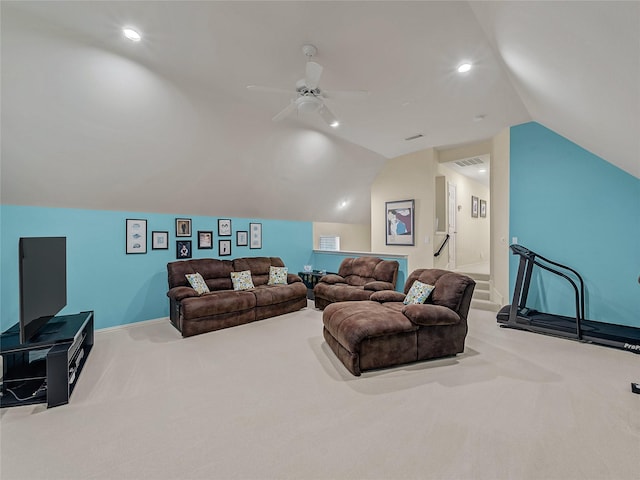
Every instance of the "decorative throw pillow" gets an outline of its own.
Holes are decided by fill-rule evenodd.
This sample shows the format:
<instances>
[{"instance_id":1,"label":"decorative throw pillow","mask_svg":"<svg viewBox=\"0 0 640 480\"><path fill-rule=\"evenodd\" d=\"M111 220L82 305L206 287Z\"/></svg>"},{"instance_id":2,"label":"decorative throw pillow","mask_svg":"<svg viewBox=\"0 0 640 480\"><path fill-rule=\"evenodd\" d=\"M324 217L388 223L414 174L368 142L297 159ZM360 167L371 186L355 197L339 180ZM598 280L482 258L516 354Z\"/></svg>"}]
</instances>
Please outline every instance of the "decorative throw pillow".
<instances>
[{"instance_id":1,"label":"decorative throw pillow","mask_svg":"<svg viewBox=\"0 0 640 480\"><path fill-rule=\"evenodd\" d=\"M405 305L414 304L423 304L429 296L435 287L432 285L421 282L416 280L407 294L403 302Z\"/></svg>"},{"instance_id":2,"label":"decorative throw pillow","mask_svg":"<svg viewBox=\"0 0 640 480\"><path fill-rule=\"evenodd\" d=\"M209 293L210 291L203 277L198 273L193 274L187 274L185 275L191 286L200 296L205 293Z\"/></svg>"},{"instance_id":3,"label":"decorative throw pillow","mask_svg":"<svg viewBox=\"0 0 640 480\"><path fill-rule=\"evenodd\" d=\"M268 285L272 285L287 284L288 267L278 267L270 266L269 275Z\"/></svg>"},{"instance_id":4,"label":"decorative throw pillow","mask_svg":"<svg viewBox=\"0 0 640 480\"><path fill-rule=\"evenodd\" d=\"M233 283L233 287L235 291L242 290L246 290L255 288L252 279L250 270L246 270L239 272L231 272L231 278Z\"/></svg>"}]
</instances>

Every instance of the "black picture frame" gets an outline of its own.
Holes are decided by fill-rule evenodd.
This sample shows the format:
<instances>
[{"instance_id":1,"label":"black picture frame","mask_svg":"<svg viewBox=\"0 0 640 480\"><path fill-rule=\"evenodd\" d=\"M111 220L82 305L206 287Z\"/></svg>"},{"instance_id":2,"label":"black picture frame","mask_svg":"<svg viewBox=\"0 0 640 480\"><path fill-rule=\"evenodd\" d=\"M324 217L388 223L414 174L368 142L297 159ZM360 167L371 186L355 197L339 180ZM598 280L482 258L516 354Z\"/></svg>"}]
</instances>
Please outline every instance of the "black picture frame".
<instances>
[{"instance_id":1,"label":"black picture frame","mask_svg":"<svg viewBox=\"0 0 640 480\"><path fill-rule=\"evenodd\" d=\"M237 231L236 234L236 246L240 247L241 246L248 246L248 231Z\"/></svg>"},{"instance_id":2,"label":"black picture frame","mask_svg":"<svg viewBox=\"0 0 640 480\"><path fill-rule=\"evenodd\" d=\"M192 233L192 224L191 219L187 218L176 218L176 237L191 237Z\"/></svg>"},{"instance_id":3,"label":"black picture frame","mask_svg":"<svg viewBox=\"0 0 640 480\"><path fill-rule=\"evenodd\" d=\"M169 249L168 243L169 231L152 231L152 250L160 250Z\"/></svg>"},{"instance_id":4,"label":"black picture frame","mask_svg":"<svg viewBox=\"0 0 640 480\"><path fill-rule=\"evenodd\" d=\"M126 219L126 237L125 248L126 254L147 254L147 220L143 219Z\"/></svg>"},{"instance_id":5,"label":"black picture frame","mask_svg":"<svg viewBox=\"0 0 640 480\"><path fill-rule=\"evenodd\" d=\"M249 241L250 243L250 249L262 249L262 223L250 223L250 229L249 227L250 237Z\"/></svg>"},{"instance_id":6,"label":"black picture frame","mask_svg":"<svg viewBox=\"0 0 640 480\"><path fill-rule=\"evenodd\" d=\"M479 214L479 201L478 197L472 195L471 200L471 217L474 218L478 218Z\"/></svg>"},{"instance_id":7,"label":"black picture frame","mask_svg":"<svg viewBox=\"0 0 640 480\"><path fill-rule=\"evenodd\" d=\"M192 240L176 240L176 259L187 259L192 258Z\"/></svg>"},{"instance_id":8,"label":"black picture frame","mask_svg":"<svg viewBox=\"0 0 640 480\"><path fill-rule=\"evenodd\" d=\"M220 240L219 241L219 250L218 255L221 256L230 256L231 254L231 240L229 239L222 239Z\"/></svg>"},{"instance_id":9,"label":"black picture frame","mask_svg":"<svg viewBox=\"0 0 640 480\"><path fill-rule=\"evenodd\" d=\"M232 234L232 223L231 219L218 219L218 236L231 236Z\"/></svg>"},{"instance_id":10,"label":"black picture frame","mask_svg":"<svg viewBox=\"0 0 640 480\"><path fill-rule=\"evenodd\" d=\"M198 231L198 249L213 249L213 231Z\"/></svg>"},{"instance_id":11,"label":"black picture frame","mask_svg":"<svg viewBox=\"0 0 640 480\"><path fill-rule=\"evenodd\" d=\"M415 246L415 199L408 200L385 202L385 245Z\"/></svg>"},{"instance_id":12,"label":"black picture frame","mask_svg":"<svg viewBox=\"0 0 640 480\"><path fill-rule=\"evenodd\" d=\"M480 205L479 216L482 218L486 218L487 208L487 203L486 201L481 199L480 201Z\"/></svg>"}]
</instances>

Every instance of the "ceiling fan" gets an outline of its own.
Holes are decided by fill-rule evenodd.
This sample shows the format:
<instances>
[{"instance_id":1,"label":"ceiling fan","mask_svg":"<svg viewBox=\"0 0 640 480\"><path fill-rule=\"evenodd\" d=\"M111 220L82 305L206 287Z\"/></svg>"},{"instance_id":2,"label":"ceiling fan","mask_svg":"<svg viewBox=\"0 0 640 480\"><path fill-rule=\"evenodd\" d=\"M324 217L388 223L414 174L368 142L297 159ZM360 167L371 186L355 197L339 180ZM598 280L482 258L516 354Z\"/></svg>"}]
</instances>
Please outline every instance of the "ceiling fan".
<instances>
[{"instance_id":1,"label":"ceiling fan","mask_svg":"<svg viewBox=\"0 0 640 480\"><path fill-rule=\"evenodd\" d=\"M324 102L326 98L338 98L359 97L367 95L369 92L361 90L349 91L327 91L319 89L319 83L324 67L311 59L317 52L317 47L307 44L301 48L307 59L304 78L297 81L295 87L295 96L286 107L272 118L273 122L281 120L295 111L299 114L305 114L318 113L327 124L335 128L339 126L339 121ZM249 90L273 93L292 93L291 90L253 85L248 85Z\"/></svg>"}]
</instances>

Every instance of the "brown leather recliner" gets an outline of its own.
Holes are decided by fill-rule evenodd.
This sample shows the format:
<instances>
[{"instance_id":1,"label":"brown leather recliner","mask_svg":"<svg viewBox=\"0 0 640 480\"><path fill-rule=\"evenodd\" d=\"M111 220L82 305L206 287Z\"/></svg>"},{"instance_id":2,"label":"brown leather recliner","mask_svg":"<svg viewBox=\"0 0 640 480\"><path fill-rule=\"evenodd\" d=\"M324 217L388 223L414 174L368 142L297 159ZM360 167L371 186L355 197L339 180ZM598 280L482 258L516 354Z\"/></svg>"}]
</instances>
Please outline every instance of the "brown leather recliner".
<instances>
[{"instance_id":1,"label":"brown leather recliner","mask_svg":"<svg viewBox=\"0 0 640 480\"><path fill-rule=\"evenodd\" d=\"M374 292L395 289L399 266L397 261L384 260L376 257L358 257L356 258L347 258L342 261L337 274L330 274L323 276L314 288L315 307L321 309L334 302L368 300Z\"/></svg>"},{"instance_id":2,"label":"brown leather recliner","mask_svg":"<svg viewBox=\"0 0 640 480\"><path fill-rule=\"evenodd\" d=\"M323 335L328 345L338 358L353 375L359 376L362 371L414 362L422 360L455 355L464 351L465 338L468 330L467 319L475 283L470 277L457 273L436 269L418 269L409 276L404 288L404 293L392 291L375 292L368 301L334 303L326 307L323 313ZM403 301L415 280L436 286L424 304L405 305Z\"/></svg>"}]
</instances>

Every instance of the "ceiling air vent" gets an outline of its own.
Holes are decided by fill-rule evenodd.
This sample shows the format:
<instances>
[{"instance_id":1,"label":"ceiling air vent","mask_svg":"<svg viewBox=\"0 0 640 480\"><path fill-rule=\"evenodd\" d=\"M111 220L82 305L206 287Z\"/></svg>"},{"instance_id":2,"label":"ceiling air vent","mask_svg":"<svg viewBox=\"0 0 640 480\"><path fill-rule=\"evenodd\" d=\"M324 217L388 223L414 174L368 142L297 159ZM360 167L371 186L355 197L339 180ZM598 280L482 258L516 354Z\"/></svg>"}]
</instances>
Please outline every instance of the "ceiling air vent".
<instances>
[{"instance_id":1,"label":"ceiling air vent","mask_svg":"<svg viewBox=\"0 0 640 480\"><path fill-rule=\"evenodd\" d=\"M484 163L481 158L477 157L472 157L474 158L471 158L455 161L456 164L461 167L467 167L467 166L483 164Z\"/></svg>"},{"instance_id":2,"label":"ceiling air vent","mask_svg":"<svg viewBox=\"0 0 640 480\"><path fill-rule=\"evenodd\" d=\"M406 141L409 141L414 140L420 138L424 136L423 134L418 134L405 138Z\"/></svg>"}]
</instances>

